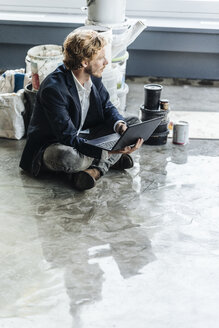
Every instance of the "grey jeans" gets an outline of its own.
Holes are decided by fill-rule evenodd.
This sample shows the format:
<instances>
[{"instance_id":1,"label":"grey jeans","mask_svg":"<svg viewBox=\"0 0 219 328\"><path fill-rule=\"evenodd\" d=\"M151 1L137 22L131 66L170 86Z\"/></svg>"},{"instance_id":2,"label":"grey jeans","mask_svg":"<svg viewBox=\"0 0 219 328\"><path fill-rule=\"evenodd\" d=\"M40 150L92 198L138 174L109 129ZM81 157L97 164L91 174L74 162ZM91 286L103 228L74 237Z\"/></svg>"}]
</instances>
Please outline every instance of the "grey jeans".
<instances>
[{"instance_id":1,"label":"grey jeans","mask_svg":"<svg viewBox=\"0 0 219 328\"><path fill-rule=\"evenodd\" d=\"M80 153L75 149L73 147L64 145L59 143L54 143L46 148L44 152L43 159L44 164L46 168L52 171L59 171L67 173L75 173L86 169L91 167L99 169L102 175L106 174L110 167L118 161L122 154L112 154L108 159L104 160L98 160L91 157L86 156ZM92 130L90 138L100 137L106 134L106 129L100 126ZM141 121L136 117L128 117L124 119L128 125L139 123Z\"/></svg>"}]
</instances>

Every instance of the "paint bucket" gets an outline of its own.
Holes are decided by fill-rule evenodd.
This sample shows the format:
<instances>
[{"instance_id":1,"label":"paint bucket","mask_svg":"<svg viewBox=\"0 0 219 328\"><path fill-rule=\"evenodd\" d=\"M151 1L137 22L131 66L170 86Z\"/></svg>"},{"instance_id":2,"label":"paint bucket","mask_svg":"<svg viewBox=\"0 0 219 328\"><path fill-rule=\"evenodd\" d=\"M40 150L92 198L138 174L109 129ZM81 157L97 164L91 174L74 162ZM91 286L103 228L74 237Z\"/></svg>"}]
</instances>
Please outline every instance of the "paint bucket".
<instances>
[{"instance_id":1,"label":"paint bucket","mask_svg":"<svg viewBox=\"0 0 219 328\"><path fill-rule=\"evenodd\" d=\"M169 110L151 110L144 107L146 106L142 105L140 107L140 117L142 121L145 121L156 117L160 117L163 116L163 118L161 122L166 121L168 120L168 116Z\"/></svg>"},{"instance_id":2,"label":"paint bucket","mask_svg":"<svg viewBox=\"0 0 219 328\"><path fill-rule=\"evenodd\" d=\"M163 89L162 85L156 84L146 84L148 85L144 85L144 105L147 109L154 110L158 110L159 108L160 102L160 98L162 87Z\"/></svg>"},{"instance_id":3,"label":"paint bucket","mask_svg":"<svg viewBox=\"0 0 219 328\"><path fill-rule=\"evenodd\" d=\"M168 130L169 120L164 121L166 120L162 121L161 122L155 130L154 133L162 133L167 131Z\"/></svg>"},{"instance_id":4,"label":"paint bucket","mask_svg":"<svg viewBox=\"0 0 219 328\"><path fill-rule=\"evenodd\" d=\"M127 21L126 24L121 25L123 26L112 27L113 34L112 51L112 56L113 58L118 57L120 53L125 52L127 48L139 35L146 27L146 26L145 22L141 20L135 21L131 20L133 21Z\"/></svg>"},{"instance_id":5,"label":"paint bucket","mask_svg":"<svg viewBox=\"0 0 219 328\"><path fill-rule=\"evenodd\" d=\"M127 38L128 31L130 28L130 24L122 24L124 25L116 26L112 27L112 59L124 56L127 50L126 40Z\"/></svg>"},{"instance_id":6,"label":"paint bucket","mask_svg":"<svg viewBox=\"0 0 219 328\"><path fill-rule=\"evenodd\" d=\"M128 84L127 86L126 82L124 88L117 89L117 93L120 103L118 109L118 110L122 112L125 111L126 107L126 99L129 89Z\"/></svg>"},{"instance_id":7,"label":"paint bucket","mask_svg":"<svg viewBox=\"0 0 219 328\"><path fill-rule=\"evenodd\" d=\"M26 85L24 89L24 100L25 110L23 114L24 123L25 127L25 132L27 132L27 130L30 120L33 111L34 105L35 107L36 97L37 91L33 90L32 87L32 83L30 83Z\"/></svg>"},{"instance_id":8,"label":"paint bucket","mask_svg":"<svg viewBox=\"0 0 219 328\"><path fill-rule=\"evenodd\" d=\"M106 66L105 71L107 70L111 70L112 52L112 30L111 28L97 25L84 25L86 26L82 26L74 30L74 31L83 30L92 30L97 32L101 34L102 37L104 37L107 43L105 47L105 56L108 62L108 65Z\"/></svg>"},{"instance_id":9,"label":"paint bucket","mask_svg":"<svg viewBox=\"0 0 219 328\"><path fill-rule=\"evenodd\" d=\"M120 101L118 97L117 96L117 100L116 98L112 103L119 111Z\"/></svg>"},{"instance_id":10,"label":"paint bucket","mask_svg":"<svg viewBox=\"0 0 219 328\"><path fill-rule=\"evenodd\" d=\"M62 47L57 45L53 45L49 44L51 45L42 45L36 46L28 50L27 57L28 55L28 60L30 60L31 67L32 81L33 88L34 90L38 90L40 85L46 76L57 68L63 61Z\"/></svg>"},{"instance_id":11,"label":"paint bucket","mask_svg":"<svg viewBox=\"0 0 219 328\"><path fill-rule=\"evenodd\" d=\"M169 132L169 130L167 130L161 133L153 133L149 138L149 139L144 142L145 144L152 145L163 145L167 143L167 139Z\"/></svg>"},{"instance_id":12,"label":"paint bucket","mask_svg":"<svg viewBox=\"0 0 219 328\"><path fill-rule=\"evenodd\" d=\"M117 73L115 67L114 69L108 70L105 69L102 74L102 81L105 87L109 93L110 97L110 100L113 104L118 103L117 88Z\"/></svg>"},{"instance_id":13,"label":"paint bucket","mask_svg":"<svg viewBox=\"0 0 219 328\"><path fill-rule=\"evenodd\" d=\"M97 23L102 23L106 25L111 24L119 24L125 21L126 0L118 0L87 0L87 7L83 7L81 8L83 12L87 12L88 18L89 21L93 21L97 25L99 24Z\"/></svg>"},{"instance_id":14,"label":"paint bucket","mask_svg":"<svg viewBox=\"0 0 219 328\"><path fill-rule=\"evenodd\" d=\"M25 69L26 73L31 74L31 61L29 56L27 54L25 58L25 62L26 68Z\"/></svg>"},{"instance_id":15,"label":"paint bucket","mask_svg":"<svg viewBox=\"0 0 219 328\"><path fill-rule=\"evenodd\" d=\"M129 57L129 55L128 51L124 51L126 52L120 56L117 57L112 59L112 67L117 69L117 89L124 89L125 87L125 81L126 69L127 61Z\"/></svg>"},{"instance_id":16,"label":"paint bucket","mask_svg":"<svg viewBox=\"0 0 219 328\"><path fill-rule=\"evenodd\" d=\"M176 144L181 145L185 145L188 143L189 139L189 126L188 122L184 121L179 121L178 123L174 123L173 128L173 143Z\"/></svg>"},{"instance_id":17,"label":"paint bucket","mask_svg":"<svg viewBox=\"0 0 219 328\"><path fill-rule=\"evenodd\" d=\"M168 110L169 108L169 101L166 99L161 99L160 102L160 109L164 110Z\"/></svg>"}]
</instances>

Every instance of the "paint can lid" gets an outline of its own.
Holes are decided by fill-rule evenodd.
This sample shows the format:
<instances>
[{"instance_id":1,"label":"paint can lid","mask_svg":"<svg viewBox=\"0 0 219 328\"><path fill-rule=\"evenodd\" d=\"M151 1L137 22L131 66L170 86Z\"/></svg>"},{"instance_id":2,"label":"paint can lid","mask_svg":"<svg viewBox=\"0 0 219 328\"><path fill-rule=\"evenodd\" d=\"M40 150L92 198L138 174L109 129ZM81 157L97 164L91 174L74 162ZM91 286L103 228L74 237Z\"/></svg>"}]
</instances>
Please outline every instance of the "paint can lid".
<instances>
[{"instance_id":1,"label":"paint can lid","mask_svg":"<svg viewBox=\"0 0 219 328\"><path fill-rule=\"evenodd\" d=\"M146 84L145 86L144 84L144 89L151 90L155 90L153 91L158 90L162 90L163 86L162 88L162 85L156 84Z\"/></svg>"},{"instance_id":2,"label":"paint can lid","mask_svg":"<svg viewBox=\"0 0 219 328\"><path fill-rule=\"evenodd\" d=\"M168 103L170 101L167 99L160 99L160 103Z\"/></svg>"},{"instance_id":3,"label":"paint can lid","mask_svg":"<svg viewBox=\"0 0 219 328\"><path fill-rule=\"evenodd\" d=\"M184 126L188 126L190 124L186 121L179 121L173 124L177 126L178 125Z\"/></svg>"}]
</instances>

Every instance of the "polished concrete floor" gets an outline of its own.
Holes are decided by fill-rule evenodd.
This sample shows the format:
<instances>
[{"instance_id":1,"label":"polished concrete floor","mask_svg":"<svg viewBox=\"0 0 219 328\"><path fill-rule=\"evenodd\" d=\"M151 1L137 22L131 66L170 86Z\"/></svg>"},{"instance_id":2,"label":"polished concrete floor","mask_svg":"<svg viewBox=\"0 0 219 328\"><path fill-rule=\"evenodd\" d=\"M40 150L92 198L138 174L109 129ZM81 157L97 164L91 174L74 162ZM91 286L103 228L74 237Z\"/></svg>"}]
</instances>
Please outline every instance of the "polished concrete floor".
<instances>
[{"instance_id":1,"label":"polished concrete floor","mask_svg":"<svg viewBox=\"0 0 219 328\"><path fill-rule=\"evenodd\" d=\"M25 140L16 141L0 139L0 224L1 234L0 261L1 265L0 300L0 328L7 328L136 328L214 328L218 326L219 318L218 306L219 300L219 140L191 139L189 144L185 146L174 145L169 137L167 144L160 146L145 145L134 154L135 166L126 172L111 171L99 181L94 189L81 193L73 190L65 176L48 174L36 181L17 168ZM129 105L138 96L130 84Z\"/></svg>"}]
</instances>

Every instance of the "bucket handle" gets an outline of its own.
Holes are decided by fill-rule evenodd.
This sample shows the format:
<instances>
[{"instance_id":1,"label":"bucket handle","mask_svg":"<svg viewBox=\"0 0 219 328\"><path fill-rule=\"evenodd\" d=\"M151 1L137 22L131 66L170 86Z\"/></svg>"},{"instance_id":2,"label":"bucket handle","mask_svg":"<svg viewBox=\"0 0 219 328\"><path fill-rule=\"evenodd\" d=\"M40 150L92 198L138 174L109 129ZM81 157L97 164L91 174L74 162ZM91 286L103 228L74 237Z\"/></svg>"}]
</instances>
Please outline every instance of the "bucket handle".
<instances>
[{"instance_id":1,"label":"bucket handle","mask_svg":"<svg viewBox=\"0 0 219 328\"><path fill-rule=\"evenodd\" d=\"M45 65L48 61L50 59L46 59L40 67L39 66L38 64L38 71L40 71Z\"/></svg>"},{"instance_id":2,"label":"bucket handle","mask_svg":"<svg viewBox=\"0 0 219 328\"><path fill-rule=\"evenodd\" d=\"M88 9L88 7L84 6L85 7L81 7L81 11L84 13L86 13Z\"/></svg>"}]
</instances>

